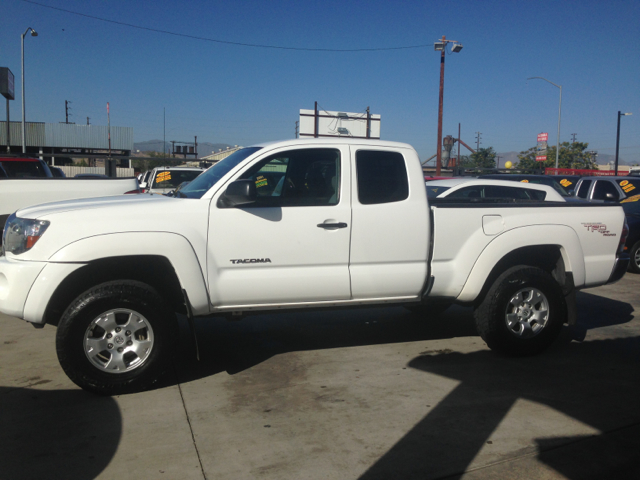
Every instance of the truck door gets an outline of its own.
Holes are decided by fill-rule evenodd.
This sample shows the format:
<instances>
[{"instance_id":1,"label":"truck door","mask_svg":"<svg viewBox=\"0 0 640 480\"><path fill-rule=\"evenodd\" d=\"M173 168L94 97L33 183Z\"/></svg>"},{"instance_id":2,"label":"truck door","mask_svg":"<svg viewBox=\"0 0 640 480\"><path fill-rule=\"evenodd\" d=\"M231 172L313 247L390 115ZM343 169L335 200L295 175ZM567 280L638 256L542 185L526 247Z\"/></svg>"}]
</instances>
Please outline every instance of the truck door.
<instances>
[{"instance_id":1,"label":"truck door","mask_svg":"<svg viewBox=\"0 0 640 480\"><path fill-rule=\"evenodd\" d=\"M350 268L352 295L354 300L384 298L410 298L418 296L427 279L430 236L430 225L425 183L419 160L413 151L398 152L390 149L363 147L352 147L355 158L355 176L352 180L353 199L352 204L352 222L354 226L352 231Z\"/></svg>"},{"instance_id":2,"label":"truck door","mask_svg":"<svg viewBox=\"0 0 640 480\"><path fill-rule=\"evenodd\" d=\"M215 307L251 306L319 301L348 300L351 296L348 262L351 225L349 152L348 147L308 147L268 152L234 179L249 179L255 182L258 198L257 203L241 208L221 208L217 201L222 192L215 195L211 204L208 243L208 269L211 303Z\"/></svg>"}]
</instances>

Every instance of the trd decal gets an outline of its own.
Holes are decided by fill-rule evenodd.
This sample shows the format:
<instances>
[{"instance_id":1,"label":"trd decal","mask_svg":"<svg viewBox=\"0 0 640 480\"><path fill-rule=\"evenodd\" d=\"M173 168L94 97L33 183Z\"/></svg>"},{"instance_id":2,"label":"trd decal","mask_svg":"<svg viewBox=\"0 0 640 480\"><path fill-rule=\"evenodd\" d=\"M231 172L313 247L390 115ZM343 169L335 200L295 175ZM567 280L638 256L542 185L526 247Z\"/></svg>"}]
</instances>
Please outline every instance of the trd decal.
<instances>
[{"instance_id":1,"label":"trd decal","mask_svg":"<svg viewBox=\"0 0 640 480\"><path fill-rule=\"evenodd\" d=\"M259 258L257 259L232 259L229 261L233 264L246 264L265 263L272 263L270 259L268 258Z\"/></svg>"},{"instance_id":2,"label":"trd decal","mask_svg":"<svg viewBox=\"0 0 640 480\"><path fill-rule=\"evenodd\" d=\"M598 223L582 223L583 226L590 232L596 232L600 233L604 236L609 236L614 237L618 235L610 232L607 228L606 224Z\"/></svg>"}]
</instances>

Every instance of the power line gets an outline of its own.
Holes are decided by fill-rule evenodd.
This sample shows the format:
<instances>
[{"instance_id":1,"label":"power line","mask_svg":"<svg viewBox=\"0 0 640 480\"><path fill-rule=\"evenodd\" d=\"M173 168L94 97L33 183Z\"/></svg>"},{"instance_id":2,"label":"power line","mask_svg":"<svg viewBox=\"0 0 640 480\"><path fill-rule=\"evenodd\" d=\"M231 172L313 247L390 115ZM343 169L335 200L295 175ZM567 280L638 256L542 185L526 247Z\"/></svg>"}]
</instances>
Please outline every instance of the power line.
<instances>
[{"instance_id":1,"label":"power line","mask_svg":"<svg viewBox=\"0 0 640 480\"><path fill-rule=\"evenodd\" d=\"M179 33L136 25L104 18L43 4L30 0L23 0L24 2L51 9L104 22L125 26L132 28L181 37L223 44L257 48L278 49L286 50L303 51L334 52L359 52L382 51L413 49L430 47L434 44L427 44L406 46L374 48L346 49L312 48L294 47L236 42L222 40Z\"/></svg>"}]
</instances>

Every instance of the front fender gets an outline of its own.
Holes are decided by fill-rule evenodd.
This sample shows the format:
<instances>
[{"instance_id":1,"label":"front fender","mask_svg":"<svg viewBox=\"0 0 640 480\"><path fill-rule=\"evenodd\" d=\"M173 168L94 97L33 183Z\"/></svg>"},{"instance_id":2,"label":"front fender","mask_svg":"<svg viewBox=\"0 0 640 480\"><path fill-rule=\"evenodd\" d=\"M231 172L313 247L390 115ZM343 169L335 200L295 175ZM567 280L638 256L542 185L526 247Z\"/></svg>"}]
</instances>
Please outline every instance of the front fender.
<instances>
[{"instance_id":1,"label":"front fender","mask_svg":"<svg viewBox=\"0 0 640 480\"><path fill-rule=\"evenodd\" d=\"M191 243L183 236L175 233L165 232L125 232L92 236L74 242L56 251L47 261L54 263L79 263L84 264L95 260L112 257L144 255L159 255L168 259L175 271L182 288L187 291L194 315L203 315L209 313L209 300L206 282L202 267Z\"/></svg>"},{"instance_id":2,"label":"front fender","mask_svg":"<svg viewBox=\"0 0 640 480\"><path fill-rule=\"evenodd\" d=\"M572 272L575 286L580 287L585 284L586 274L583 250L577 234L571 227L559 225L536 225L517 228L508 231L495 237L483 250L474 265L457 300L461 302L470 302L476 299L482 290L487 279L492 270L501 259L511 252L519 248L540 245L555 245L559 247L565 266L566 271Z\"/></svg>"}]
</instances>

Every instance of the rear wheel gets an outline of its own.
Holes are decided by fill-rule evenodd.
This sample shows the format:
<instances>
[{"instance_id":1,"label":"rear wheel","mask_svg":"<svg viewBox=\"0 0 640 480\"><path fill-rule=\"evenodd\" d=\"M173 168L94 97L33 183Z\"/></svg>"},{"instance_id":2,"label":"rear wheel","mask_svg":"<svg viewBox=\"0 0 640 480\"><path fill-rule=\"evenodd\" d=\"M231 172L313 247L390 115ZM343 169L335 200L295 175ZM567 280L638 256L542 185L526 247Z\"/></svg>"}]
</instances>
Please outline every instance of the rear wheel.
<instances>
[{"instance_id":1,"label":"rear wheel","mask_svg":"<svg viewBox=\"0 0 640 480\"><path fill-rule=\"evenodd\" d=\"M630 252L630 257L629 270L635 273L640 273L640 241L635 243Z\"/></svg>"},{"instance_id":2,"label":"rear wheel","mask_svg":"<svg viewBox=\"0 0 640 480\"><path fill-rule=\"evenodd\" d=\"M508 270L495 281L485 298L474 313L477 330L483 339L491 349L503 353L520 356L536 354L546 349L558 336L567 316L567 306L560 285L547 273L539 268L520 266Z\"/></svg>"},{"instance_id":3,"label":"rear wheel","mask_svg":"<svg viewBox=\"0 0 640 480\"><path fill-rule=\"evenodd\" d=\"M175 315L170 311L156 291L146 284L135 281L115 281L101 284L84 292L68 307L59 323L56 338L56 349L61 366L70 379L83 389L101 394L111 395L144 389L156 380L166 369L170 363L171 346L177 344L178 334Z\"/></svg>"}]
</instances>

